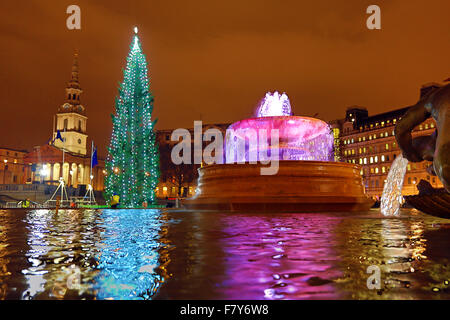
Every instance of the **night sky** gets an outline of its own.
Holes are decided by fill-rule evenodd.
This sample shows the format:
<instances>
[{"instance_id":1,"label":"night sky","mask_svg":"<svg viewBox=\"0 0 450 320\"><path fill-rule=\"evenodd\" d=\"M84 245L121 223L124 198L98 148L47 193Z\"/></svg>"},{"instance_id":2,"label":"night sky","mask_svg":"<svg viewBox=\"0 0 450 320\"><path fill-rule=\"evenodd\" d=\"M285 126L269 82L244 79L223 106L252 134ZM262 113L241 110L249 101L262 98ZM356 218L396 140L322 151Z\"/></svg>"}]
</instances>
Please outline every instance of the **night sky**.
<instances>
[{"instance_id":1,"label":"night sky","mask_svg":"<svg viewBox=\"0 0 450 320\"><path fill-rule=\"evenodd\" d=\"M370 115L413 104L417 101L421 84L441 81L450 77L450 0L416 0L276 1L251 0L153 1L80 1L44 0L0 1L0 84L0 146L31 150L32 146L44 144L51 137L53 115L64 101L66 84L69 80L74 50L79 49L80 82L83 89L82 103L87 109L89 136L101 147L100 155L105 155L111 129L110 116L133 34L133 28L136 24L149 64L151 90L155 97L153 117L158 118L157 129L192 127L195 119L209 123L232 122L249 116L267 91L287 92L296 115L312 115L318 113L320 119L329 120L343 117L347 106L358 105L367 107ZM70 32L66 27L66 7L72 4L80 5L82 12L82 30ZM382 30L366 29L366 7L374 3L381 7Z\"/></svg>"}]
</instances>

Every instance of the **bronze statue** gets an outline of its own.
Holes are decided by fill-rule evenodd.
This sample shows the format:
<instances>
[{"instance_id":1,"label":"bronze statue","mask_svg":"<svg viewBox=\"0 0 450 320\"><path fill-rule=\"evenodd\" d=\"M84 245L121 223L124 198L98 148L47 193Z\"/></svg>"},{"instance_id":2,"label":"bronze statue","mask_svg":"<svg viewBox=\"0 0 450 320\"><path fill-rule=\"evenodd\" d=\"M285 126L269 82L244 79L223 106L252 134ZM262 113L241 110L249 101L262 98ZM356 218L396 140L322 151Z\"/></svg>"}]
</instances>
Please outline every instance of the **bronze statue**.
<instances>
[{"instance_id":1,"label":"bronze statue","mask_svg":"<svg viewBox=\"0 0 450 320\"><path fill-rule=\"evenodd\" d=\"M432 174L438 176L447 191L450 192L450 83L430 92L425 96L415 105L411 107L397 124L395 128L395 136L399 146L403 152L403 156L412 162L420 162L424 160L433 161L433 165L427 170ZM411 132L415 127L431 116L436 122L436 130L431 136L422 136L412 139Z\"/></svg>"}]
</instances>

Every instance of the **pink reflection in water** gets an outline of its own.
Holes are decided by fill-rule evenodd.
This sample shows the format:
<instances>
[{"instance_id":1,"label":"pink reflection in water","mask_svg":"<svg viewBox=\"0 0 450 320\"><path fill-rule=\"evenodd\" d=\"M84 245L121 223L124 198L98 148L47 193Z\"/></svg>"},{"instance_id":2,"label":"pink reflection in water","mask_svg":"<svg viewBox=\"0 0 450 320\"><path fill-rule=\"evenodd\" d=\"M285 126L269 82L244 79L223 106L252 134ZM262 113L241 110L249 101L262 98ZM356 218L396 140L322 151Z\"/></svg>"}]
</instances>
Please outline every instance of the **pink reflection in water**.
<instances>
[{"instance_id":1,"label":"pink reflection in water","mask_svg":"<svg viewBox=\"0 0 450 320\"><path fill-rule=\"evenodd\" d=\"M221 292L226 299L334 299L339 298L333 280L343 276L336 263L339 258L333 250L335 243L334 230L341 219L321 217L317 215L309 214L308 215L279 217L273 216L248 216L234 215L222 220L224 226L223 231L227 236L222 239L222 248L227 258L225 262L225 281L220 284Z\"/></svg>"}]
</instances>

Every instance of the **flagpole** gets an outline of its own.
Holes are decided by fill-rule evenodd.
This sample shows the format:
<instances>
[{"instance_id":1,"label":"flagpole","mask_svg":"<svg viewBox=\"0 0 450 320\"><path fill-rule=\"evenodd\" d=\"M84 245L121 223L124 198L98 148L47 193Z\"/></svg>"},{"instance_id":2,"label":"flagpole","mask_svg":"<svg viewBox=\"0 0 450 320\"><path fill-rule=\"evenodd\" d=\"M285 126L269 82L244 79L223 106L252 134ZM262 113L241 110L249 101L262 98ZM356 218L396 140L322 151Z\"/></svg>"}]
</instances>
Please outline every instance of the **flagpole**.
<instances>
[{"instance_id":1,"label":"flagpole","mask_svg":"<svg viewBox=\"0 0 450 320\"><path fill-rule=\"evenodd\" d=\"M61 204L63 204L64 198L64 192L65 184L64 177L64 173L65 155L65 145L64 141L65 141L63 137L62 146L63 156L62 167L62 171L61 169L62 175L63 185L61 187ZM64 133L66 133L66 128L64 128ZM65 137L65 134L64 135Z\"/></svg>"},{"instance_id":2,"label":"flagpole","mask_svg":"<svg viewBox=\"0 0 450 320\"><path fill-rule=\"evenodd\" d=\"M92 170L93 154L93 146L94 148L93 140L90 142L92 142L91 145L91 153L90 168L90 177L89 175L90 181L91 186L92 184Z\"/></svg>"}]
</instances>

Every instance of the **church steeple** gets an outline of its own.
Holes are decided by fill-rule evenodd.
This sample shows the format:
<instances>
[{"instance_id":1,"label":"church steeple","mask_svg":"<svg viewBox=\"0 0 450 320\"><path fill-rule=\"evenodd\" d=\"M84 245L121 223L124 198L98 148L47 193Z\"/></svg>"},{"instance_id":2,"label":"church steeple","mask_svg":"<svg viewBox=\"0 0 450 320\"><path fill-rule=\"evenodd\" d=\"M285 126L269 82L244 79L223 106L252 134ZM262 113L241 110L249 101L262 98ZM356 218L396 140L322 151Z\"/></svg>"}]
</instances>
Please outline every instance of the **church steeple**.
<instances>
[{"instance_id":1,"label":"church steeple","mask_svg":"<svg viewBox=\"0 0 450 320\"><path fill-rule=\"evenodd\" d=\"M83 91L80 86L79 79L78 51L75 51L71 74L71 78L65 89L66 92L65 101L58 109L56 116L56 126L54 129L54 146L58 148L62 148L70 152L78 154L87 155L87 146L87 118L85 114L85 110L83 106L80 102L80 97ZM55 138L58 136L58 130L64 141Z\"/></svg>"},{"instance_id":2,"label":"church steeple","mask_svg":"<svg viewBox=\"0 0 450 320\"><path fill-rule=\"evenodd\" d=\"M66 94L65 102L58 110L58 112L73 112L77 113L84 114L84 107L80 103L80 97L83 91L80 86L79 79L78 51L76 50L74 54L74 57L71 74L71 78L67 85L66 90L65 88Z\"/></svg>"},{"instance_id":3,"label":"church steeple","mask_svg":"<svg viewBox=\"0 0 450 320\"><path fill-rule=\"evenodd\" d=\"M72 68L72 74L71 79L68 84L69 89L70 88L77 89L81 89L80 86L78 76L78 50L76 50L74 54L74 58Z\"/></svg>"}]
</instances>

